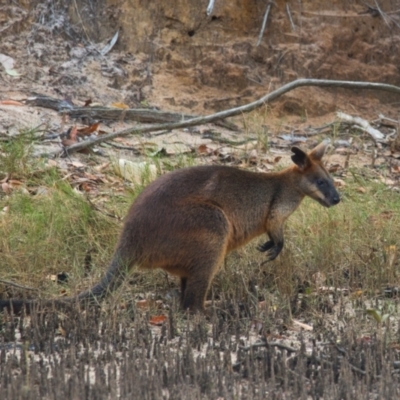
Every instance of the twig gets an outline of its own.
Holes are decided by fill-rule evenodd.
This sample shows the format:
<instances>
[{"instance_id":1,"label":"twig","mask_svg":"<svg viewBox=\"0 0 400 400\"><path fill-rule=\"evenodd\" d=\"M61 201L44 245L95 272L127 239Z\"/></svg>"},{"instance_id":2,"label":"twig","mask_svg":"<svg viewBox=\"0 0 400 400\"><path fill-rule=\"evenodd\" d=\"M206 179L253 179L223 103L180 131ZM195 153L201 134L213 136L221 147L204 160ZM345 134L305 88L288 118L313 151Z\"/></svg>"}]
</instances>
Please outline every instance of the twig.
<instances>
[{"instance_id":1,"label":"twig","mask_svg":"<svg viewBox=\"0 0 400 400\"><path fill-rule=\"evenodd\" d=\"M269 13L270 10L273 4L272 2L269 2L267 6L267 8L264 17L261 29L256 46L259 46L261 42L263 36L267 21Z\"/></svg>"},{"instance_id":2,"label":"twig","mask_svg":"<svg viewBox=\"0 0 400 400\"><path fill-rule=\"evenodd\" d=\"M156 131L178 129L199 125L210 123L219 120L249 112L277 99L286 93L297 88L306 86L325 87L336 87L351 89L368 89L381 90L400 94L400 87L388 84L354 81L325 80L313 79L299 79L285 85L253 102L237 107L219 112L203 117L198 117L183 121L170 123L156 124L144 127L131 127L120 131L114 132L74 144L65 149L70 154L88 147L107 141L132 134L136 135ZM40 156L56 156L61 154L65 151L62 149L43 154Z\"/></svg>"},{"instance_id":3,"label":"twig","mask_svg":"<svg viewBox=\"0 0 400 400\"><path fill-rule=\"evenodd\" d=\"M377 0L375 0L375 4L379 13L389 28L390 30L390 25L387 20L386 16L382 11Z\"/></svg>"},{"instance_id":4,"label":"twig","mask_svg":"<svg viewBox=\"0 0 400 400\"><path fill-rule=\"evenodd\" d=\"M101 209L95 204L93 203L89 197L90 196L86 196L86 198L91 207L95 210L103 214L104 215L114 219L121 220L121 218L115 214L112 214L105 211Z\"/></svg>"},{"instance_id":5,"label":"twig","mask_svg":"<svg viewBox=\"0 0 400 400\"><path fill-rule=\"evenodd\" d=\"M104 142L108 145L112 147L116 148L120 150L124 150L131 151L136 155L140 155L141 153L141 152L133 147L119 145L115 143L111 142Z\"/></svg>"},{"instance_id":6,"label":"twig","mask_svg":"<svg viewBox=\"0 0 400 400\"><path fill-rule=\"evenodd\" d=\"M227 144L231 146L238 146L246 144L252 141L256 141L258 139L254 137L251 137L243 140L235 141L226 138L218 137L211 132L207 132L202 135L203 140L204 139L211 139L212 141L224 144Z\"/></svg>"},{"instance_id":7,"label":"twig","mask_svg":"<svg viewBox=\"0 0 400 400\"><path fill-rule=\"evenodd\" d=\"M207 16L211 15L211 14L213 11L214 6L215 2L215 0L210 0L208 5L206 13L207 13Z\"/></svg>"},{"instance_id":8,"label":"twig","mask_svg":"<svg viewBox=\"0 0 400 400\"><path fill-rule=\"evenodd\" d=\"M296 30L296 28L293 20L292 17L290 10L290 8L289 3L286 3L286 10L292 27L292 30Z\"/></svg>"},{"instance_id":9,"label":"twig","mask_svg":"<svg viewBox=\"0 0 400 400\"><path fill-rule=\"evenodd\" d=\"M20 289L31 291L38 291L38 289L36 288L27 287L13 282L1 279L0 278L0 282L6 285L7 285L19 288Z\"/></svg>"}]
</instances>

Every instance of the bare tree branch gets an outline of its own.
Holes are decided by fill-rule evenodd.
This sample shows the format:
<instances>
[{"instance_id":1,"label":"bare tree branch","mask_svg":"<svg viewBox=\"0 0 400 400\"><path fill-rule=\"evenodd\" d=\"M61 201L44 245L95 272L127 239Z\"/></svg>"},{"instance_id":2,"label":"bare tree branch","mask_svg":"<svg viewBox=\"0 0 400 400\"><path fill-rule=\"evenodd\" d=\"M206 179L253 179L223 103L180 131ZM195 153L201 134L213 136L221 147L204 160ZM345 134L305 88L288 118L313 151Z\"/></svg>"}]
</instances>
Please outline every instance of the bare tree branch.
<instances>
[{"instance_id":1,"label":"bare tree branch","mask_svg":"<svg viewBox=\"0 0 400 400\"><path fill-rule=\"evenodd\" d=\"M400 87L388 84L368 82L309 79L299 79L285 85L253 102L237 107L219 112L203 117L198 117L183 121L171 123L156 124L144 127L137 126L103 135L96 138L74 144L64 149L61 149L51 153L44 154L41 156L56 156L62 154L69 154L100 143L119 137L135 134L135 135L163 130L170 130L205 124L226 118L235 116L252 111L275 100L284 94L297 88L306 86L344 88L349 89L359 89L380 90L388 92L400 94Z\"/></svg>"}]
</instances>

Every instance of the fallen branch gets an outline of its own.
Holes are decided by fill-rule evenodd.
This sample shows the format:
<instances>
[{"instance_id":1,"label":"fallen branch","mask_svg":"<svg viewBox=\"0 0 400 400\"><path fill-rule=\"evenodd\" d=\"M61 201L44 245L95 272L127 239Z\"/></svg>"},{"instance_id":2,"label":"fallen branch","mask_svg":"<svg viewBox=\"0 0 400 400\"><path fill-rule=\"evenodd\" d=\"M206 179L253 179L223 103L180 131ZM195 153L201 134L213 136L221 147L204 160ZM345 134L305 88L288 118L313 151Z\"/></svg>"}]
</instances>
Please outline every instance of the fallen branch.
<instances>
[{"instance_id":1,"label":"fallen branch","mask_svg":"<svg viewBox=\"0 0 400 400\"><path fill-rule=\"evenodd\" d=\"M342 121L349 123L353 125L359 129L366 132L367 133L375 140L380 140L384 139L384 135L378 130L374 128L370 125L368 121L360 117L354 117L350 115L346 114L342 112L337 112L337 117Z\"/></svg>"},{"instance_id":2,"label":"fallen branch","mask_svg":"<svg viewBox=\"0 0 400 400\"><path fill-rule=\"evenodd\" d=\"M310 79L299 79L285 85L253 102L242 106L219 112L203 117L198 117L184 121L172 123L159 124L143 127L131 127L120 131L114 132L74 144L66 148L42 155L43 156L55 156L75 152L112 139L125 136L132 134L140 134L165 130L179 129L199 125L215 122L215 121L239 115L252 111L266 104L275 100L284 94L297 88L306 86L325 87L334 87L338 88L380 90L400 94L400 87L388 84L365 82L328 80Z\"/></svg>"},{"instance_id":3,"label":"fallen branch","mask_svg":"<svg viewBox=\"0 0 400 400\"><path fill-rule=\"evenodd\" d=\"M90 118L105 121L134 121L144 123L165 123L178 122L198 117L194 115L155 110L147 108L141 109L124 109L113 107L105 107L101 106L91 107L77 107L67 101L40 94L34 94L36 95L28 98L23 102L28 105L52 109L64 115L68 115L72 118ZM226 121L219 121L215 124L234 131L239 130L235 125Z\"/></svg>"}]
</instances>

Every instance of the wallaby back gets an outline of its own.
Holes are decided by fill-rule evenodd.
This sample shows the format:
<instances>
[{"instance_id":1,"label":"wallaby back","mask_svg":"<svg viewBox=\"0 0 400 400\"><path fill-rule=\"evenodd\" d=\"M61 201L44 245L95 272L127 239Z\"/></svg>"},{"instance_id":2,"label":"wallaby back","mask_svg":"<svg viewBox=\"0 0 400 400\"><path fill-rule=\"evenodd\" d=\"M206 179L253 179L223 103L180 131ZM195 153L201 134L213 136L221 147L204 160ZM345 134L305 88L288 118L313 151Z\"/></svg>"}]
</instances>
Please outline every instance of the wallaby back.
<instances>
[{"instance_id":1,"label":"wallaby back","mask_svg":"<svg viewBox=\"0 0 400 400\"><path fill-rule=\"evenodd\" d=\"M285 221L295 210L305 196L311 197L327 208L341 201L331 178L321 161L327 144L322 143L307 154L297 147L292 148L294 165L277 173L257 173L227 166L202 166L180 169L162 176L146 187L131 206L127 216L109 268L100 282L92 288L74 297L56 301L67 302L104 297L108 292L118 287L134 264L141 268L161 268L181 278L181 299L183 309L202 310L209 287L227 253L247 243L265 232L270 240L259 246L259 250L267 253L267 260L274 260L283 248L283 229ZM13 300L0 300L0 309L12 307L16 312L25 305L29 309L35 301Z\"/></svg>"}]
</instances>

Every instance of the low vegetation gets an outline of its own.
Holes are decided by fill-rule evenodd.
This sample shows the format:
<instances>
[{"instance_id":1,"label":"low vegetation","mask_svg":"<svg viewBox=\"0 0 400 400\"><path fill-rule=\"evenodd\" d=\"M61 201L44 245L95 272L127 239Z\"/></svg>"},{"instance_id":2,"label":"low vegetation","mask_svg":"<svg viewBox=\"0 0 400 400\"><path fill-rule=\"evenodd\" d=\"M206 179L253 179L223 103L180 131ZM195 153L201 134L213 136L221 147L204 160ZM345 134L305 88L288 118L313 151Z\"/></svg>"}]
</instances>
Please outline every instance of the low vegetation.
<instances>
[{"instance_id":1,"label":"low vegetation","mask_svg":"<svg viewBox=\"0 0 400 400\"><path fill-rule=\"evenodd\" d=\"M273 262L264 264L263 255L255 250L257 240L228 257L212 288L208 316L187 316L178 309L178 282L161 272L135 271L123 288L109 298L102 307L81 311L40 313L20 319L3 316L0 325L0 398L55 398L52 393L66 393L66 398L113 398L126 398L140 392L140 398L264 398L268 394L276 398L368 398L368 393L396 397L395 383L399 349L397 300L399 271L398 255L400 232L398 192L383 183L373 169L360 168L347 171L339 180L342 202L336 207L327 210L307 198L287 223L285 251ZM126 210L142 187L129 188L109 170L93 190L85 190L82 182L73 177L100 167L96 159L80 169L72 165L67 173L48 161L31 158L29 145L34 138L32 131L12 143L3 144L0 153L0 167L3 190L0 196L0 297L54 297L74 294L95 282L107 268ZM157 158L156 163L159 170L164 171L198 162L193 158L169 159ZM287 345L286 351L269 344L281 338ZM293 321L301 321L306 330L293 329ZM64 271L68 279L56 279ZM358 384L360 392L352 391Z\"/></svg>"}]
</instances>

